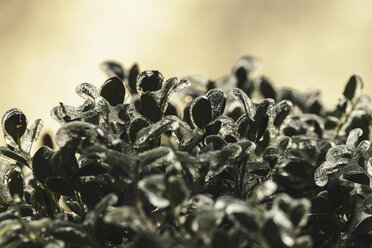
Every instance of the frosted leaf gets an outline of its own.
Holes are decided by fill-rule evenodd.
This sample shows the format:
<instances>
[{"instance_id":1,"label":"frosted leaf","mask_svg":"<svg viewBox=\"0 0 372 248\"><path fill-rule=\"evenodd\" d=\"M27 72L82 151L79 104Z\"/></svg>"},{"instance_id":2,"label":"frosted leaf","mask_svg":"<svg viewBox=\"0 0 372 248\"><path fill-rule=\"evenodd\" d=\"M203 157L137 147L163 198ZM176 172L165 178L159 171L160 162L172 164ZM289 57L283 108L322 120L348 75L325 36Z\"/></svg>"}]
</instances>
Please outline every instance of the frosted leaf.
<instances>
[{"instance_id":1,"label":"frosted leaf","mask_svg":"<svg viewBox=\"0 0 372 248\"><path fill-rule=\"evenodd\" d=\"M326 161L321 165L318 167L314 174L314 180L316 184L317 185L321 187L325 186L327 184L328 180L328 176L333 170L337 168L337 165L334 164Z\"/></svg>"},{"instance_id":2,"label":"frosted leaf","mask_svg":"<svg viewBox=\"0 0 372 248\"><path fill-rule=\"evenodd\" d=\"M191 86L191 82L189 80L185 80L185 79L180 80L176 77L174 77L167 80L162 90L161 91L161 96L159 97L161 100L160 107L161 105L161 112L163 115L166 109L167 109L169 98L174 94L178 92L187 87Z\"/></svg>"},{"instance_id":3,"label":"frosted leaf","mask_svg":"<svg viewBox=\"0 0 372 248\"><path fill-rule=\"evenodd\" d=\"M213 207L214 203L213 199L207 195L203 194L199 194L194 196L189 200L189 208L196 209L209 209Z\"/></svg>"},{"instance_id":4,"label":"frosted leaf","mask_svg":"<svg viewBox=\"0 0 372 248\"><path fill-rule=\"evenodd\" d=\"M295 242L295 236L292 223L291 222L287 215L281 211L282 210L275 208L273 208L265 214L265 216L268 222L272 221L277 226L281 241L288 247L293 247L293 246Z\"/></svg>"},{"instance_id":5,"label":"frosted leaf","mask_svg":"<svg viewBox=\"0 0 372 248\"><path fill-rule=\"evenodd\" d=\"M230 161L237 158L243 151L242 147L236 144L229 144L225 146L223 150L213 151L211 151L206 153L202 153L198 158L198 162L208 164L211 171L212 172L216 175L222 172L228 165Z\"/></svg>"},{"instance_id":6,"label":"frosted leaf","mask_svg":"<svg viewBox=\"0 0 372 248\"><path fill-rule=\"evenodd\" d=\"M119 226L124 227L129 227L133 230L135 231L140 230L144 230L150 226L150 223L148 223L148 219L137 209L133 207L127 206L120 206L122 207L110 209L104 216L103 221L107 223L112 223Z\"/></svg>"},{"instance_id":7,"label":"frosted leaf","mask_svg":"<svg viewBox=\"0 0 372 248\"><path fill-rule=\"evenodd\" d=\"M253 120L253 115L254 117L256 113L256 109L253 103L250 99L245 93L244 91L238 88L235 88L231 90L230 93L233 97L243 105L247 116L249 119Z\"/></svg>"},{"instance_id":8,"label":"frosted leaf","mask_svg":"<svg viewBox=\"0 0 372 248\"><path fill-rule=\"evenodd\" d=\"M167 131L172 131L172 132L178 129L179 127L179 123L169 118L165 117L159 121L149 126L144 128L138 133L137 134L137 138L135 142L135 146L137 147L141 147L146 145L147 143L148 145L148 141L154 138L158 137L162 134Z\"/></svg>"},{"instance_id":9,"label":"frosted leaf","mask_svg":"<svg viewBox=\"0 0 372 248\"><path fill-rule=\"evenodd\" d=\"M164 78L162 74L158 71L152 70L147 70L140 73L137 78L137 90L141 95L149 91L153 92L161 89Z\"/></svg>"},{"instance_id":10,"label":"frosted leaf","mask_svg":"<svg viewBox=\"0 0 372 248\"><path fill-rule=\"evenodd\" d=\"M258 186L257 187L254 191L253 193L255 197L256 200L257 198L257 201L260 201L266 197L271 195L276 192L277 188L277 184L275 182L268 180Z\"/></svg>"},{"instance_id":11,"label":"frosted leaf","mask_svg":"<svg viewBox=\"0 0 372 248\"><path fill-rule=\"evenodd\" d=\"M358 140L359 137L362 136L363 132L362 129L358 128L354 128L356 129L351 130L349 133L346 143L346 145L355 146L355 144Z\"/></svg>"},{"instance_id":12,"label":"frosted leaf","mask_svg":"<svg viewBox=\"0 0 372 248\"><path fill-rule=\"evenodd\" d=\"M2 125L5 142L6 144L11 146L15 148L19 146L20 144L20 140L22 136L26 132L27 128L27 121L26 117L20 109L14 108L9 110L4 114L4 115L2 119Z\"/></svg>"},{"instance_id":13,"label":"frosted leaf","mask_svg":"<svg viewBox=\"0 0 372 248\"><path fill-rule=\"evenodd\" d=\"M31 149L32 145L38 138L42 129L44 124L42 120L41 119L37 119L31 127L27 129L26 133L22 136L21 141L21 150L27 153L29 153Z\"/></svg>"},{"instance_id":14,"label":"frosted leaf","mask_svg":"<svg viewBox=\"0 0 372 248\"><path fill-rule=\"evenodd\" d=\"M280 136L282 137L278 137L275 142L275 146L276 146L282 150L283 151L285 151L291 147L292 143L292 139L290 137L286 136Z\"/></svg>"},{"instance_id":15,"label":"frosted leaf","mask_svg":"<svg viewBox=\"0 0 372 248\"><path fill-rule=\"evenodd\" d=\"M173 131L174 133L177 138L177 141L179 145L179 150L182 151L188 151L198 144L196 143L200 142L200 138L204 135L203 131L200 129L191 129L191 127L185 122L181 120L176 116L171 115L166 117L168 119L178 123L180 125L174 130Z\"/></svg>"},{"instance_id":16,"label":"frosted leaf","mask_svg":"<svg viewBox=\"0 0 372 248\"><path fill-rule=\"evenodd\" d=\"M212 89L207 92L206 95L211 104L212 110L212 119L214 120L218 117L223 114L225 108L226 102L226 96L224 92L222 90L215 88L216 89Z\"/></svg>"},{"instance_id":17,"label":"frosted leaf","mask_svg":"<svg viewBox=\"0 0 372 248\"><path fill-rule=\"evenodd\" d=\"M221 122L221 127L219 131L219 134L223 137L225 137L236 131L235 123L233 119L229 117L224 116L220 116L216 121Z\"/></svg>"},{"instance_id":18,"label":"frosted leaf","mask_svg":"<svg viewBox=\"0 0 372 248\"><path fill-rule=\"evenodd\" d=\"M100 92L98 88L95 86L89 83L83 83L79 85L78 85L76 89L76 93L81 97L89 100L94 101L94 99L100 96Z\"/></svg>"},{"instance_id":19,"label":"frosted leaf","mask_svg":"<svg viewBox=\"0 0 372 248\"><path fill-rule=\"evenodd\" d=\"M67 122L75 120L80 118L80 114L76 111L75 107L69 105L65 105L61 103L60 102L60 106L57 106L52 109L50 113L51 117L51 118L55 120L61 124L63 124Z\"/></svg>"},{"instance_id":20,"label":"frosted leaf","mask_svg":"<svg viewBox=\"0 0 372 248\"><path fill-rule=\"evenodd\" d=\"M102 63L100 67L109 77L113 77L115 76L121 79L122 80L124 80L125 76L125 72L123 68L119 63L112 61L106 61Z\"/></svg>"},{"instance_id":21,"label":"frosted leaf","mask_svg":"<svg viewBox=\"0 0 372 248\"><path fill-rule=\"evenodd\" d=\"M160 166L164 165L164 163L172 162L174 159L174 153L171 148L162 146L143 152L138 155L141 163L146 166L150 164L154 166Z\"/></svg>"},{"instance_id":22,"label":"frosted leaf","mask_svg":"<svg viewBox=\"0 0 372 248\"><path fill-rule=\"evenodd\" d=\"M111 111L111 107L107 100L100 96L95 99L96 111L98 111L99 112L102 119L103 120L99 120L104 123L104 122L108 123L110 116Z\"/></svg>"},{"instance_id":23,"label":"frosted leaf","mask_svg":"<svg viewBox=\"0 0 372 248\"><path fill-rule=\"evenodd\" d=\"M96 126L92 124L84 122L78 121L73 121L75 122L70 122L63 125L57 132L55 137L55 141L58 146L62 147L68 143L71 142L78 142L84 138L95 140L97 136Z\"/></svg>"},{"instance_id":24,"label":"frosted leaf","mask_svg":"<svg viewBox=\"0 0 372 248\"><path fill-rule=\"evenodd\" d=\"M287 100L283 100L276 104L276 105L274 109L275 113L275 117L274 118L273 123L275 127L279 127L283 122L292 110L293 106L292 102Z\"/></svg>"},{"instance_id":25,"label":"frosted leaf","mask_svg":"<svg viewBox=\"0 0 372 248\"><path fill-rule=\"evenodd\" d=\"M352 161L354 150L355 148L349 145L338 145L340 146L333 147L329 149L326 155L326 161L330 162L328 163L339 164L346 164Z\"/></svg>"},{"instance_id":26,"label":"frosted leaf","mask_svg":"<svg viewBox=\"0 0 372 248\"><path fill-rule=\"evenodd\" d=\"M144 192L148 198L149 202L156 207L160 208L164 208L168 206L169 206L170 202L169 201L165 196L166 186L164 181L164 177L161 175L153 175L145 178L138 183L138 188Z\"/></svg>"}]
</instances>

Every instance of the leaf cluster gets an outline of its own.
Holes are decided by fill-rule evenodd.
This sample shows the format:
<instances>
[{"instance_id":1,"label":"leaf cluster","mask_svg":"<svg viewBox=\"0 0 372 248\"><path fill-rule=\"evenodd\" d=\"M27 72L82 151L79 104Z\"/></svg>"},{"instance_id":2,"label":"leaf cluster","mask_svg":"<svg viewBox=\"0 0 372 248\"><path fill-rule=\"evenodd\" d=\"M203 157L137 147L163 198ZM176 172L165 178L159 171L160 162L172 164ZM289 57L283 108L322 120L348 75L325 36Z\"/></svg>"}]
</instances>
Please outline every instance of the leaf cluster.
<instances>
[{"instance_id":1,"label":"leaf cluster","mask_svg":"<svg viewBox=\"0 0 372 248\"><path fill-rule=\"evenodd\" d=\"M85 82L76 87L76 93L84 99L82 105L75 107L61 103L51 110L51 117L62 124L54 138L58 148L53 149L48 141L32 155L31 146L37 140L43 125L41 120L37 120L28 128L26 116L18 109L11 109L3 117L2 124L6 146L0 148L0 247L232 247L237 248L254 247L368 247L372 242L372 152L370 148L370 130L372 113L368 106L371 98L361 93L363 82L359 76L353 75L347 83L341 99L334 109L328 110L323 105L318 92L303 93L290 89L276 89L268 77L255 75L261 61L245 55L234 64L230 74L215 80L209 80L199 76L165 79L159 71L149 70L141 71L136 64L128 69L113 61L104 62L101 67L109 77L100 88Z\"/></svg>"}]
</instances>

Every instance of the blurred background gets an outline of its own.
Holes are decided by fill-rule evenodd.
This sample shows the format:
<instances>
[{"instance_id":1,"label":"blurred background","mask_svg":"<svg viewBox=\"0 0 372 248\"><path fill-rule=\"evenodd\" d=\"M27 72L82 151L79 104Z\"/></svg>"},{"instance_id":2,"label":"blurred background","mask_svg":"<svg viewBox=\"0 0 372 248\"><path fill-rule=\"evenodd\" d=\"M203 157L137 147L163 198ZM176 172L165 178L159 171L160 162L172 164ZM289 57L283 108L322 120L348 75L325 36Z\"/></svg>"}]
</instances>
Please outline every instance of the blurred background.
<instances>
[{"instance_id":1,"label":"blurred background","mask_svg":"<svg viewBox=\"0 0 372 248\"><path fill-rule=\"evenodd\" d=\"M191 73L197 73L213 80L228 73L234 61L244 54L250 54L262 59L264 65L260 73L268 76L277 87L289 86L303 91L317 88L321 90L325 104L331 106L337 102L350 75L359 74L364 80L364 92L372 96L372 2L359 0L311 0L307 1L291 0L270 1L266 0L121 0L56 0L52 1L42 0L0 0L0 113L1 117L8 109L15 107L22 109L30 122L41 117L45 124L44 131L55 131L59 124L50 118L49 111L60 102L76 106L84 102L75 93L75 87L82 82L87 82L100 86L106 78L98 65L104 60L117 60L127 67L138 61L141 70L152 69L160 70L166 78L174 76L182 77Z\"/></svg>"}]
</instances>

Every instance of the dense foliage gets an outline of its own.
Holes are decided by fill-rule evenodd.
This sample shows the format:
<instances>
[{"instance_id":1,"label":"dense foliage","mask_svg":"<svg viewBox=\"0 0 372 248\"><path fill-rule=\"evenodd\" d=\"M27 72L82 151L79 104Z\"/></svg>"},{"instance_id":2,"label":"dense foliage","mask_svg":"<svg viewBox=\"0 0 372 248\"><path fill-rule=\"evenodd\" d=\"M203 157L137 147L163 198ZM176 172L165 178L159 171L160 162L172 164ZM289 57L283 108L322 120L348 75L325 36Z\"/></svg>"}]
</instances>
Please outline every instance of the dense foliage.
<instances>
[{"instance_id":1,"label":"dense foliage","mask_svg":"<svg viewBox=\"0 0 372 248\"><path fill-rule=\"evenodd\" d=\"M29 153L32 145L38 137L43 125L40 119L28 128L26 116L18 109L10 109L1 120L7 147L0 147L0 188L0 247L218 247L369 247L372 242L372 151L370 147L370 129L372 113L368 106L371 98L361 93L363 83L359 76L352 76L347 83L342 97L334 109L328 110L323 105L318 92L301 93L290 89L275 89L269 79L256 73L260 63L254 57L244 56L236 62L230 74L217 80L208 80L200 76L164 79L159 71L140 71L136 64L127 70L115 62L104 62L102 68L110 78L99 88L89 83L80 84L75 91L85 100L81 106L75 107L61 103L52 109L51 116L62 125L54 137L59 149L52 149L50 140L33 154Z\"/></svg>"}]
</instances>

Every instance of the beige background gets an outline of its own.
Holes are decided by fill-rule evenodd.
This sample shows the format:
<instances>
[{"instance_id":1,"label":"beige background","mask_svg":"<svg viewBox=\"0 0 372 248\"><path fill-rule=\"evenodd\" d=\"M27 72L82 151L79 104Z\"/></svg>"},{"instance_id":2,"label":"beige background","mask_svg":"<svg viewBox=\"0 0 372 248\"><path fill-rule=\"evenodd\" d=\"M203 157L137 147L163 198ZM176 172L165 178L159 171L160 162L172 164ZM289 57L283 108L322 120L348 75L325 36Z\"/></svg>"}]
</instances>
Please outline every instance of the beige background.
<instances>
[{"instance_id":1,"label":"beige background","mask_svg":"<svg viewBox=\"0 0 372 248\"><path fill-rule=\"evenodd\" d=\"M82 101L74 92L78 83L89 82L99 86L106 78L97 66L105 59L119 60L127 67L137 61L142 69L158 69L167 77L184 75L195 72L213 79L228 73L232 64L240 55L251 54L262 59L265 64L261 72L271 78L277 86L289 86L303 90L320 88L328 106L336 103L349 76L354 73L360 74L365 81L365 92L372 95L372 2L355 0L308 0L257 0L253 1L233 0L171 0L167 1L121 0L114 1L74 0L0 0L0 116L13 107L21 108L31 121L41 117L46 123L44 130L55 130L59 125L49 117L49 110L60 102L78 106Z\"/></svg>"}]
</instances>

